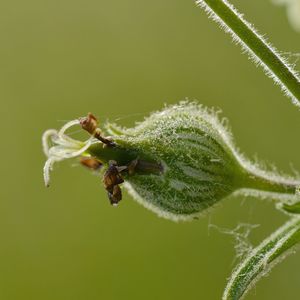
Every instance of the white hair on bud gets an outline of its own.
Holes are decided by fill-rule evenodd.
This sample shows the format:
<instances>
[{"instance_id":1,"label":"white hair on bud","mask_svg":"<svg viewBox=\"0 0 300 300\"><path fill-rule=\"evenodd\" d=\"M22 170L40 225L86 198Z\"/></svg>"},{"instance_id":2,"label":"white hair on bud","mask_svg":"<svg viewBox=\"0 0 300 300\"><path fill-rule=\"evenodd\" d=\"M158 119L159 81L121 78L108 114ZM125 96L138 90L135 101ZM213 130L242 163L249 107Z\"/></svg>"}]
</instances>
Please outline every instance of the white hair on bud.
<instances>
[{"instance_id":1,"label":"white hair on bud","mask_svg":"<svg viewBox=\"0 0 300 300\"><path fill-rule=\"evenodd\" d=\"M130 183L125 181L124 183L124 187L125 187L129 195L138 203L149 210L153 212L158 216L162 218L170 220L175 222L186 221L191 221L199 218L209 214L211 212L212 208L208 208L204 211L192 214L186 215L182 215L176 214L162 210L148 201L147 201L140 196L133 187Z\"/></svg>"},{"instance_id":2,"label":"white hair on bud","mask_svg":"<svg viewBox=\"0 0 300 300\"><path fill-rule=\"evenodd\" d=\"M241 185L235 186L233 180L228 180L233 172L244 172L276 184L291 185L300 185L300 179L270 171L262 166L244 157L234 144L232 134L227 122L220 118L219 111L202 106L195 102L183 101L176 105L166 106L162 111L154 112L143 121L138 123L132 128L120 128L113 124L106 124L106 130L112 135L115 131L124 133L113 137L116 142L144 151L150 151L151 155L162 164L163 173L159 176L152 175L142 176L132 176L127 178L124 186L131 196L138 202L162 217L176 221L192 219L201 215L210 207L215 206L219 200L225 198L230 194L248 196L254 195L261 198L278 199L287 202L293 201L295 197L294 193L288 194L281 192L269 192ZM215 191L226 192L220 197ZM208 157L204 165L203 160L204 155Z\"/></svg>"}]
</instances>

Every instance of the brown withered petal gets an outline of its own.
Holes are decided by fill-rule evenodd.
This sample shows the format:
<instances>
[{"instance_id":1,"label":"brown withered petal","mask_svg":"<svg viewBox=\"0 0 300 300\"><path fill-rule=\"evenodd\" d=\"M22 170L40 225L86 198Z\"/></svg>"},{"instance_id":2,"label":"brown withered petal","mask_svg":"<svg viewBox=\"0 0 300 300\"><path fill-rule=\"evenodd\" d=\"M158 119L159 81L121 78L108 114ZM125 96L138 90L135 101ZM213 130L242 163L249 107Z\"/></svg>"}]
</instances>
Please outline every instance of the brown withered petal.
<instances>
[{"instance_id":1,"label":"brown withered petal","mask_svg":"<svg viewBox=\"0 0 300 300\"><path fill-rule=\"evenodd\" d=\"M93 170L97 170L101 168L102 167L102 163L98 160L94 158L90 157L83 157L80 159L80 163L84 166L88 168Z\"/></svg>"},{"instance_id":2,"label":"brown withered petal","mask_svg":"<svg viewBox=\"0 0 300 300\"><path fill-rule=\"evenodd\" d=\"M80 121L80 125L81 123L82 128L92 135L93 135L96 129L97 129L98 123L97 119L92 113L88 113L87 117L83 118Z\"/></svg>"}]
</instances>

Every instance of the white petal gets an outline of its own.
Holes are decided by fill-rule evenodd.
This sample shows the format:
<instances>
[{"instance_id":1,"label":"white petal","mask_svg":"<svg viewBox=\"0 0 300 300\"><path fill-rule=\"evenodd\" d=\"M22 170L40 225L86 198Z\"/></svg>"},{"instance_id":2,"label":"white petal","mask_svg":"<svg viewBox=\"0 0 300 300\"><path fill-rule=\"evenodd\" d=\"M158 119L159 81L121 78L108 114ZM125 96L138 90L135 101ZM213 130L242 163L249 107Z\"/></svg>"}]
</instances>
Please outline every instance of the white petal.
<instances>
[{"instance_id":1,"label":"white petal","mask_svg":"<svg viewBox=\"0 0 300 300\"><path fill-rule=\"evenodd\" d=\"M53 136L57 136L58 132L56 131L58 130L50 129L46 131L45 131L42 137L42 140L43 150L45 154L45 155L49 157L49 139L53 137Z\"/></svg>"},{"instance_id":2,"label":"white petal","mask_svg":"<svg viewBox=\"0 0 300 300\"><path fill-rule=\"evenodd\" d=\"M66 130L76 125L79 125L80 123L81 122L77 119L73 120L67 123L59 130L58 135L61 138L63 138L63 136Z\"/></svg>"},{"instance_id":3,"label":"white petal","mask_svg":"<svg viewBox=\"0 0 300 300\"><path fill-rule=\"evenodd\" d=\"M45 185L47 187L49 187L50 181L50 171L52 170L53 166L53 165L56 160L52 157L53 158L49 158L46 162L43 169L43 173Z\"/></svg>"}]
</instances>

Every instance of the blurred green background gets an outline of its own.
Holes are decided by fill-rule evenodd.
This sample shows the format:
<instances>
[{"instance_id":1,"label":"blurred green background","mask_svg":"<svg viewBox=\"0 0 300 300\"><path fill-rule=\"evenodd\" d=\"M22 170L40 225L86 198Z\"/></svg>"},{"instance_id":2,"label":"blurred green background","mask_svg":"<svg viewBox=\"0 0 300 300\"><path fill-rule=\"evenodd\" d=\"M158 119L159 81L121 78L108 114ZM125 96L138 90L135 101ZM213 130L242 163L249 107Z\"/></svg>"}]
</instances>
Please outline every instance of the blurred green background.
<instances>
[{"instance_id":1,"label":"blurred green background","mask_svg":"<svg viewBox=\"0 0 300 300\"><path fill-rule=\"evenodd\" d=\"M261 224L250 235L251 242L255 245L286 220L275 208L274 204L255 199L228 198L211 213L197 221L185 223L175 223L159 218L136 203L126 194L118 209L110 206L99 178L69 161L56 165L52 177L52 187L46 190L43 183L42 168L45 160L41 147L41 135L47 128L59 128L67 120L82 116L91 111L99 116L102 122L108 119L130 126L152 111L160 109L164 103L175 103L187 97L209 106L219 107L230 121L238 147L249 156L275 163L282 170L300 169L299 143L300 113L261 70L253 65L218 27L191 1L126 1L11 0L0 2L0 60L1 142L0 237L0 299L13 300L176 299L219 299L235 262L234 238L208 226L214 224L222 228L234 228L240 223ZM268 1L234 1L238 8L283 52L300 52L300 36L290 28L283 8L274 6ZM252 290L246 299L296 299L299 292L300 251L278 266Z\"/></svg>"}]
</instances>

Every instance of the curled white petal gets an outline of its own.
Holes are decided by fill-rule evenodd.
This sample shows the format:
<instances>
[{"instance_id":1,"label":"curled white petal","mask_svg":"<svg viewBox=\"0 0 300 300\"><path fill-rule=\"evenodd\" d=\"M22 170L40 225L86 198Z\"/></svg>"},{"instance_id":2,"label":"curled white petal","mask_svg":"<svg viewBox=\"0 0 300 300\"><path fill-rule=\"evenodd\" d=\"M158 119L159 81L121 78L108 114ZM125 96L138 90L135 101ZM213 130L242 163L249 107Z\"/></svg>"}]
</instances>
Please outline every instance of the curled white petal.
<instances>
[{"instance_id":1,"label":"curled white petal","mask_svg":"<svg viewBox=\"0 0 300 300\"><path fill-rule=\"evenodd\" d=\"M50 171L52 170L54 162L57 161L53 158L49 158L46 162L43 169L43 173L45 185L47 187L49 187L50 181Z\"/></svg>"},{"instance_id":2,"label":"curled white petal","mask_svg":"<svg viewBox=\"0 0 300 300\"><path fill-rule=\"evenodd\" d=\"M66 130L76 125L79 125L80 123L79 119L75 119L75 120L70 121L63 126L58 132L58 135L61 139L65 133Z\"/></svg>"},{"instance_id":3,"label":"curled white petal","mask_svg":"<svg viewBox=\"0 0 300 300\"><path fill-rule=\"evenodd\" d=\"M49 151L50 156L59 158L64 159L73 158L79 156L85 152L91 145L93 141L94 140L90 139L78 146L70 148L59 145L60 146L53 146Z\"/></svg>"},{"instance_id":4,"label":"curled white petal","mask_svg":"<svg viewBox=\"0 0 300 300\"><path fill-rule=\"evenodd\" d=\"M86 151L96 140L92 137L85 141L84 142L73 139L65 134L66 130L76 125L80 125L80 121L77 119L69 122L64 125L59 131L52 129L45 131L42 138L43 150L45 154L48 158L44 166L43 171L45 185L49 187L50 177L50 171L52 171L53 165L54 163L65 159L72 158L80 156L86 152Z\"/></svg>"},{"instance_id":5,"label":"curled white petal","mask_svg":"<svg viewBox=\"0 0 300 300\"><path fill-rule=\"evenodd\" d=\"M46 156L49 156L49 139L53 137L53 136L57 136L57 130L53 129L50 129L45 131L42 137L42 142L43 150Z\"/></svg>"}]
</instances>

